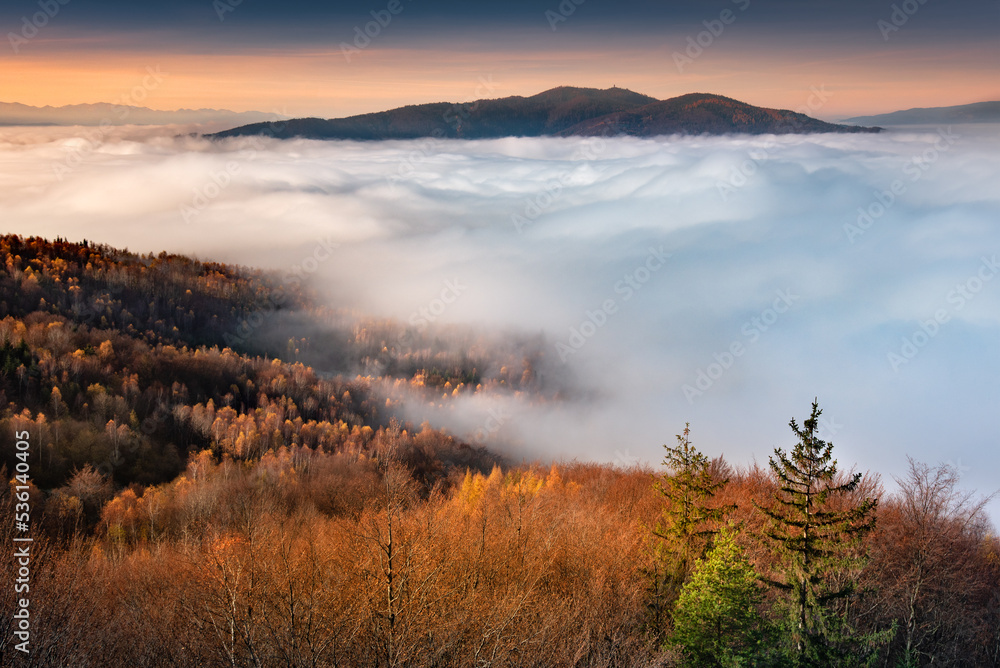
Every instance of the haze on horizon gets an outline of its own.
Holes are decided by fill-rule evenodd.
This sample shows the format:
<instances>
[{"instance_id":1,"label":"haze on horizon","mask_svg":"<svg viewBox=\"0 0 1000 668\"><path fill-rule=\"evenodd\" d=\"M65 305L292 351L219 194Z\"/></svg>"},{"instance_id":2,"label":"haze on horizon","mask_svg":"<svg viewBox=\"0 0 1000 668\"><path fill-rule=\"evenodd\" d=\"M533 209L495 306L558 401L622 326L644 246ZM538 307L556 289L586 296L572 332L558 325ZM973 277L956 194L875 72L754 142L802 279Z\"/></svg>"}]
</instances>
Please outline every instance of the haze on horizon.
<instances>
[{"instance_id":1,"label":"haze on horizon","mask_svg":"<svg viewBox=\"0 0 1000 668\"><path fill-rule=\"evenodd\" d=\"M589 0L516 1L497 6L438 0L398 0L389 12L389 1L267 3L232 0L135 3L118 0L46 4L48 17L37 0L14 0L0 8L0 27L5 38L0 51L0 86L4 101L40 106L119 101L158 109L211 108L336 117L419 103L534 94L558 85L606 88L615 85L660 98L692 92L718 93L760 106L798 109L817 88L830 93L816 116L828 120L921 106L955 105L1000 98L999 4L989 0L883 2L792 2L788 0L729 0L708 5L690 0L663 5L634 0L612 3ZM161 84L144 85L149 67L165 73Z\"/></svg>"}]
</instances>

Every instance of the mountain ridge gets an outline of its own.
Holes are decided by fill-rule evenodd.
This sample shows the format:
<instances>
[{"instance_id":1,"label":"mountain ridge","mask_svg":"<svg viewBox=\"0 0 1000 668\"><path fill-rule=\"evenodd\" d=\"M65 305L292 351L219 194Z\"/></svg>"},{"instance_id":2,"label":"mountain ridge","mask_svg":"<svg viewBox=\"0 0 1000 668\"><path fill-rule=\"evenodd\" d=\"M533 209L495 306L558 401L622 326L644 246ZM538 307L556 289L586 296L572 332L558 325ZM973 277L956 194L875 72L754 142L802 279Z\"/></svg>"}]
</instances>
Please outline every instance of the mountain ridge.
<instances>
[{"instance_id":1,"label":"mountain ridge","mask_svg":"<svg viewBox=\"0 0 1000 668\"><path fill-rule=\"evenodd\" d=\"M888 125L904 125L946 123L956 124L971 123L1000 123L1000 101L987 101L969 104L938 107L920 107L896 111L884 114L861 116L844 119L846 123L874 123Z\"/></svg>"},{"instance_id":2,"label":"mountain ridge","mask_svg":"<svg viewBox=\"0 0 1000 668\"><path fill-rule=\"evenodd\" d=\"M102 102L55 106L35 106L14 102L0 102L0 126L37 126L152 125L194 123L243 122L247 123L272 122L284 117L280 114L256 111L236 112L224 109L201 108L197 109L159 110L143 107Z\"/></svg>"},{"instance_id":3,"label":"mountain ridge","mask_svg":"<svg viewBox=\"0 0 1000 668\"><path fill-rule=\"evenodd\" d=\"M444 102L405 106L384 111L333 119L301 118L273 123L255 123L207 135L213 138L259 135L287 138L371 140L434 138L489 139L508 137L627 135L644 137L668 134L778 134L832 132L876 132L880 129L827 123L793 111L757 107L718 94L694 93L662 100L621 88L598 89L561 86L530 96L511 96L456 104Z\"/></svg>"}]
</instances>

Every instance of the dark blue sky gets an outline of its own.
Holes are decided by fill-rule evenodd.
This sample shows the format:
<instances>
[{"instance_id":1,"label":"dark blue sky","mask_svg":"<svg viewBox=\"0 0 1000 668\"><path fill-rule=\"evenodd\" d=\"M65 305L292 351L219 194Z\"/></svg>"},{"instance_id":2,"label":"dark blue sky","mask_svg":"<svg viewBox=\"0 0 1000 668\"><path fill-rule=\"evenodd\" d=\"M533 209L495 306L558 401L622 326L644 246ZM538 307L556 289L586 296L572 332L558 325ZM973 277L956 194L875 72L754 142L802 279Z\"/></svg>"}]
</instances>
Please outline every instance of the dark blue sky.
<instances>
[{"instance_id":1,"label":"dark blue sky","mask_svg":"<svg viewBox=\"0 0 1000 668\"><path fill-rule=\"evenodd\" d=\"M687 0L656 2L648 0L584 0L560 29L609 29L648 33L710 18L727 8L735 8L747 25L763 31L852 34L869 33L879 19L889 18L894 3L865 0L747 0L710 2ZM138 2L134 0L72 0L62 7L57 22L64 28L84 28L89 31L112 32L120 30L153 29L195 30L218 27L217 11L212 0L178 0L171 2ZM351 0L335 2L228 0L235 10L224 14L232 33L247 28L269 28L282 38L322 39L325 31L368 19L369 11L383 9L387 3L376 0ZM460 2L441 0L401 0L412 18L405 30L449 34L456 30L490 31L498 27L550 31L544 15L547 10L559 11L559 0L510 0L503 2ZM920 30L932 30L952 39L973 36L996 36L1000 20L1000 1L988 0L910 0L919 9L913 16L913 26ZM0 11L3 23L9 28L39 9L37 0L7 0Z\"/></svg>"}]
</instances>

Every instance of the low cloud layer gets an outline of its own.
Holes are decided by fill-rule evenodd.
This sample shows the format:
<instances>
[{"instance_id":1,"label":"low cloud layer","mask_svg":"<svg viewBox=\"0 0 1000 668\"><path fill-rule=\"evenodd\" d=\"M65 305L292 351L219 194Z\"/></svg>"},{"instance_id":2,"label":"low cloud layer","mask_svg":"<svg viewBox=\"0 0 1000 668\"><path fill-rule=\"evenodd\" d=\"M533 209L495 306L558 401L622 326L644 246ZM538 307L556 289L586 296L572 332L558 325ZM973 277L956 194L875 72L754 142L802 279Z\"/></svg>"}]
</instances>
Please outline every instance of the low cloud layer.
<instances>
[{"instance_id":1,"label":"low cloud layer","mask_svg":"<svg viewBox=\"0 0 1000 668\"><path fill-rule=\"evenodd\" d=\"M807 415L811 399L818 395L841 463L891 474L903 471L906 457L956 464L969 486L992 492L1000 465L997 422L1000 386L1000 193L997 189L997 127L955 126L851 136L623 139L514 139L472 142L424 141L372 143L242 140L216 144L172 130L118 128L101 137L81 138L69 130L7 129L0 131L0 202L5 231L101 241L139 251L168 250L269 267L314 280L331 304L375 315L546 336L548 365L565 366L585 399L533 406L515 398L494 406L478 399L439 413L411 406L411 418L431 417L457 430L517 442L517 453L617 461L659 461L661 447L689 421L697 447L741 463L765 460L775 446L791 446L788 419Z\"/></svg>"}]
</instances>

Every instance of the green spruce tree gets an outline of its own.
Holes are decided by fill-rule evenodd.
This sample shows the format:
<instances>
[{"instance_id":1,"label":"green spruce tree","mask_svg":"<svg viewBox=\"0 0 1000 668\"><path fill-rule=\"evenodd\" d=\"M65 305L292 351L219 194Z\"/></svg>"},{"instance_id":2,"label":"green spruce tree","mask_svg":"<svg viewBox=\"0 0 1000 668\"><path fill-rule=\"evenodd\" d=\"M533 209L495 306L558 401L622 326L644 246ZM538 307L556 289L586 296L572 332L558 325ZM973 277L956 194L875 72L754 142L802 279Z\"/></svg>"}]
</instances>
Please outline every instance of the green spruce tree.
<instances>
[{"instance_id":1,"label":"green spruce tree","mask_svg":"<svg viewBox=\"0 0 1000 668\"><path fill-rule=\"evenodd\" d=\"M713 475L709 459L690 444L690 425L686 425L682 435L677 435L677 445L672 447L664 445L666 451L663 463L667 470L653 485L663 495L665 503L663 512L652 532L656 539L654 547L655 565L653 576L651 608L656 628L662 629L665 615L671 608L697 559L703 557L722 517L729 508L715 507L712 502L714 496L729 481Z\"/></svg>"},{"instance_id":2,"label":"green spruce tree","mask_svg":"<svg viewBox=\"0 0 1000 668\"><path fill-rule=\"evenodd\" d=\"M793 418L789 424L799 441L789 454L777 447L769 464L779 487L770 506L754 505L770 519L771 528L766 534L772 541L778 557L779 573L764 580L781 591L787 620L789 650L795 665L813 666L844 665L848 657L842 653L852 642L843 612L835 608L836 603L854 594L854 581L844 575L860 566L856 547L862 535L873 528L876 499L850 500L863 479L859 472L848 477L838 476L837 462L832 457L833 445L818 436L820 409L814 400L810 416L801 427Z\"/></svg>"},{"instance_id":3,"label":"green spruce tree","mask_svg":"<svg viewBox=\"0 0 1000 668\"><path fill-rule=\"evenodd\" d=\"M673 615L674 625L671 640L684 651L690 665L700 667L730 667L760 665L767 654L768 624L758 611L764 597L756 572L735 541L735 529L731 526L721 528L713 543L713 547L704 560L696 562L692 575L681 591Z\"/></svg>"}]
</instances>

